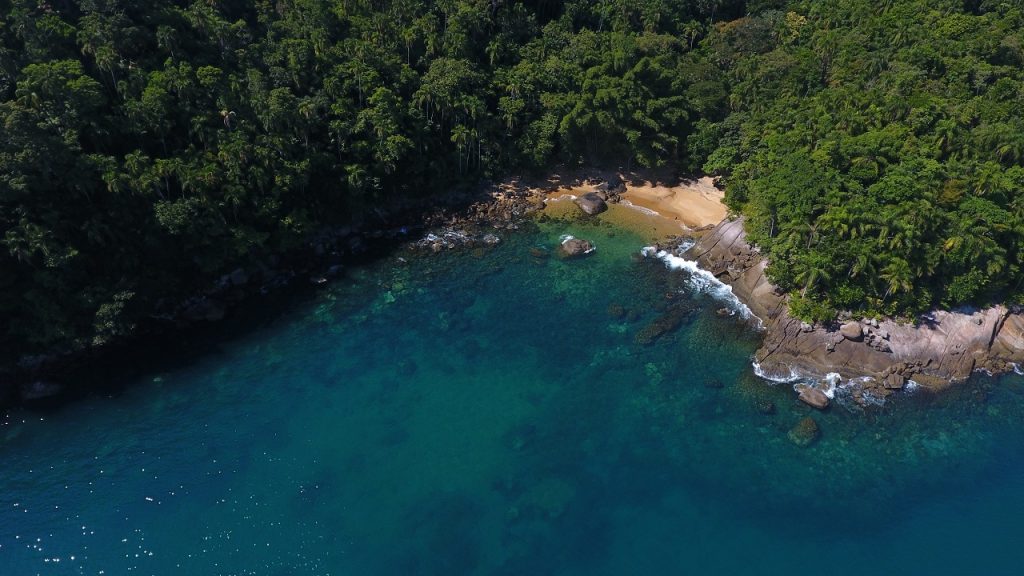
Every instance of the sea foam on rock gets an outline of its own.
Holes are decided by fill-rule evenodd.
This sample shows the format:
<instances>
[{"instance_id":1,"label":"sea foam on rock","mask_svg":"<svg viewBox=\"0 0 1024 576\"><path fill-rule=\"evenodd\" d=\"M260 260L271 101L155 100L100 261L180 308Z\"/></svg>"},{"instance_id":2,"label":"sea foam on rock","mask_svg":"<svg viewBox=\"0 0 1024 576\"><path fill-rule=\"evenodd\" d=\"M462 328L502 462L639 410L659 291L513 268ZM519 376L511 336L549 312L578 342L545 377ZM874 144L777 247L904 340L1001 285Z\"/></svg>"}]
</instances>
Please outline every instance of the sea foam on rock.
<instances>
[{"instance_id":1,"label":"sea foam on rock","mask_svg":"<svg viewBox=\"0 0 1024 576\"><path fill-rule=\"evenodd\" d=\"M646 257L655 257L663 261L669 269L684 271L689 274L688 283L695 292L704 293L724 303L737 315L744 319L757 318L752 315L751 311L733 292L732 287L721 281L708 271L701 268L696 261L686 259L655 247L646 247L641 250L641 254Z\"/></svg>"},{"instance_id":2,"label":"sea foam on rock","mask_svg":"<svg viewBox=\"0 0 1024 576\"><path fill-rule=\"evenodd\" d=\"M589 241L576 238L570 235L566 235L561 238L560 250L564 258L576 258L591 254L597 248Z\"/></svg>"}]
</instances>

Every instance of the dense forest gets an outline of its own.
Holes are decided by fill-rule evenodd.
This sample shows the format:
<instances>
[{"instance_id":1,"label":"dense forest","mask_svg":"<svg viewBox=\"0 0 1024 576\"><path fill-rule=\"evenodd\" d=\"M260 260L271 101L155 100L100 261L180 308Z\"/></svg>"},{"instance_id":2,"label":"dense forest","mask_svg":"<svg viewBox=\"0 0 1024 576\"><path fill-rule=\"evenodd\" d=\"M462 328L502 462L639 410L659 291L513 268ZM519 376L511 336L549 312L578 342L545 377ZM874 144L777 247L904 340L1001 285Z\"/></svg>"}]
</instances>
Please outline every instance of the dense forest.
<instances>
[{"instance_id":1,"label":"dense forest","mask_svg":"<svg viewBox=\"0 0 1024 576\"><path fill-rule=\"evenodd\" d=\"M728 61L730 115L722 122L701 125L695 137L714 146L705 168L727 174L729 206L747 216L748 236L771 255L770 277L794 294L790 307L800 316L824 320L840 309L886 314L908 314L934 307L1022 300L1024 223L1024 2L892 1L793 2L788 13L768 13L718 26L718 34L706 40L707 55L729 53L718 45L738 35L749 37L758 49Z\"/></svg>"},{"instance_id":2,"label":"dense forest","mask_svg":"<svg viewBox=\"0 0 1024 576\"><path fill-rule=\"evenodd\" d=\"M794 312L825 320L840 309L889 314L1019 297L1024 231L1024 33L1021 2L888 1L570 0L196 0L0 0L0 316L0 362L43 351L82 348L131 334L141 322L231 270L302 245L321 228L354 220L377 206L431 195L523 170L540 172L554 165L659 166L722 175L731 209L746 216L749 236L771 256L773 279L794 293Z\"/></svg>"}]
</instances>

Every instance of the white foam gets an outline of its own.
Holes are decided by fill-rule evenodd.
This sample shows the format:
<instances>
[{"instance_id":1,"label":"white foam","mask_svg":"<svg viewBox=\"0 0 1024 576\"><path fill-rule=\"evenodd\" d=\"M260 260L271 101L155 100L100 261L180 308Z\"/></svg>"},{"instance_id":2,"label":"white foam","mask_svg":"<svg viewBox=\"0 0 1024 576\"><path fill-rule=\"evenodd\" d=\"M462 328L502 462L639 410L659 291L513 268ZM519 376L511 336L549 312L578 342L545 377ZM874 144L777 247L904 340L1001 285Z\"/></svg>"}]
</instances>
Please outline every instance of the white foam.
<instances>
[{"instance_id":1,"label":"white foam","mask_svg":"<svg viewBox=\"0 0 1024 576\"><path fill-rule=\"evenodd\" d=\"M1011 363L1012 368L1014 373L1018 375L1024 375L1024 369L1017 363Z\"/></svg>"},{"instance_id":2,"label":"white foam","mask_svg":"<svg viewBox=\"0 0 1024 576\"><path fill-rule=\"evenodd\" d=\"M835 398L835 394L837 387L841 381L841 375L835 372L831 372L826 374L823 380L826 387L821 390L830 400Z\"/></svg>"},{"instance_id":3,"label":"white foam","mask_svg":"<svg viewBox=\"0 0 1024 576\"><path fill-rule=\"evenodd\" d=\"M759 377L772 382L784 384L802 381L804 377L792 368L789 368L790 371L788 375L784 376L775 375L766 373L757 361L752 361L752 366L754 374Z\"/></svg>"},{"instance_id":4,"label":"white foam","mask_svg":"<svg viewBox=\"0 0 1024 576\"><path fill-rule=\"evenodd\" d=\"M638 211L646 215L653 216L660 215L660 213L654 210L641 206L636 205L627 200L622 200L618 203Z\"/></svg>"},{"instance_id":5,"label":"white foam","mask_svg":"<svg viewBox=\"0 0 1024 576\"><path fill-rule=\"evenodd\" d=\"M721 281L709 272L699 267L696 262L672 254L664 250L657 250L652 247L646 247L641 250L641 254L648 258L652 255L662 260L669 269L676 270L681 270L689 273L689 284L695 291L707 294L716 299L723 302L743 319L757 318L751 311L733 292L732 287ZM761 326L760 319L757 319L759 327Z\"/></svg>"}]
</instances>

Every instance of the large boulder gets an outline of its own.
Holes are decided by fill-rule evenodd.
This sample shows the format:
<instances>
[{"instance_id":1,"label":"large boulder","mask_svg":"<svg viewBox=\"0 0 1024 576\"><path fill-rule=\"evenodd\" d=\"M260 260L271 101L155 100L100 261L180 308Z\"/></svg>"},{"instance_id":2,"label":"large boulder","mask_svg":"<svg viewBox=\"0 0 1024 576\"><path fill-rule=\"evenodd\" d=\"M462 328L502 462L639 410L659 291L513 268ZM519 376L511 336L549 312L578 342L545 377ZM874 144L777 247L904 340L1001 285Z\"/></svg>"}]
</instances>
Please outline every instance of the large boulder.
<instances>
[{"instance_id":1,"label":"large boulder","mask_svg":"<svg viewBox=\"0 0 1024 576\"><path fill-rule=\"evenodd\" d=\"M601 213L607 210L607 203L596 192L589 192L577 198L575 202L586 214L593 216Z\"/></svg>"},{"instance_id":2,"label":"large boulder","mask_svg":"<svg viewBox=\"0 0 1024 576\"><path fill-rule=\"evenodd\" d=\"M857 341L861 341L863 338L863 331L860 323L855 321L850 321L841 325L840 332L846 340Z\"/></svg>"},{"instance_id":3,"label":"large boulder","mask_svg":"<svg viewBox=\"0 0 1024 576\"><path fill-rule=\"evenodd\" d=\"M577 238L569 237L562 242L560 248L563 257L568 258L575 258L584 256L593 252L595 248L591 242Z\"/></svg>"}]
</instances>

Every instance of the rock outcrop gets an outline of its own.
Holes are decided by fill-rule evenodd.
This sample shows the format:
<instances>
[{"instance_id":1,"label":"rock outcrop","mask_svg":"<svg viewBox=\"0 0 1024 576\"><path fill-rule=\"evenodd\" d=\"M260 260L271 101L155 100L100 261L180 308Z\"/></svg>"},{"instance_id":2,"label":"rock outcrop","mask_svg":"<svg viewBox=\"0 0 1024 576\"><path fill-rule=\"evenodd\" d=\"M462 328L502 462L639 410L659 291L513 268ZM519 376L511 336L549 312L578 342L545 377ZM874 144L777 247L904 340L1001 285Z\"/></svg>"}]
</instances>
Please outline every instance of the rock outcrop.
<instances>
[{"instance_id":1,"label":"rock outcrop","mask_svg":"<svg viewBox=\"0 0 1024 576\"><path fill-rule=\"evenodd\" d=\"M593 252L595 248L591 242L577 238L569 237L562 241L560 248L561 253L564 258L578 258L589 254Z\"/></svg>"},{"instance_id":2,"label":"rock outcrop","mask_svg":"<svg viewBox=\"0 0 1024 576\"><path fill-rule=\"evenodd\" d=\"M868 387L871 394L884 396L902 388L909 379L931 388L966 378L976 369L999 373L1012 370L1016 364L1024 364L1024 316L1017 310L1000 305L981 310L934 311L911 324L890 320L850 320L840 325L809 325L789 315L785 296L765 276L766 261L760 253L746 242L742 218L722 222L704 236L685 256L733 287L733 291L764 324L765 339L754 357L763 375L787 379L795 374L821 377L830 372L838 373L844 379L871 377Z\"/></svg>"}]
</instances>

